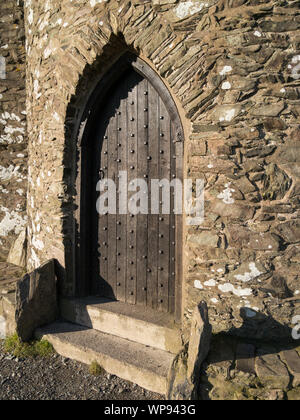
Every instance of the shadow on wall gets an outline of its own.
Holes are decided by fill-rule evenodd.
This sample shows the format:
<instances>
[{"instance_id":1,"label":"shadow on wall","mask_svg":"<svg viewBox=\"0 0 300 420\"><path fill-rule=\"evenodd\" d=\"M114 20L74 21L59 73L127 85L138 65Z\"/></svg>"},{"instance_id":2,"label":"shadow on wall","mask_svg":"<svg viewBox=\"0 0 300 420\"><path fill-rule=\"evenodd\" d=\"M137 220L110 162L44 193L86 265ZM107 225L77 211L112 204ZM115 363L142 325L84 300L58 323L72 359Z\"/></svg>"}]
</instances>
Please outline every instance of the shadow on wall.
<instances>
[{"instance_id":1,"label":"shadow on wall","mask_svg":"<svg viewBox=\"0 0 300 420\"><path fill-rule=\"evenodd\" d=\"M276 322L272 317L260 316L260 323L256 324L255 329L264 324L265 325L273 326L274 330L288 335L291 339L281 340L276 340L275 335L273 341L266 341L241 338L249 329L254 328L254 320L249 324L249 320L245 314L245 310L241 310L241 314L244 320L243 326L238 329L232 329L227 333L216 334L212 340L210 352L201 370L201 380L198 392L201 400L222 399L251 399L256 395L261 399L271 399L271 390L283 391L278 384L277 375L281 376L277 369L286 371L288 376L283 379L289 382L288 388L292 388L292 378L290 373L286 369L286 352L290 353L292 359L299 356L299 364L300 362L300 340L295 340L292 338L293 330ZM270 387L264 385L264 381L267 379L263 377L263 383L262 384L260 375L263 371L264 376L269 374ZM299 336L299 325L297 331ZM272 381L274 381L272 388Z\"/></svg>"},{"instance_id":2,"label":"shadow on wall","mask_svg":"<svg viewBox=\"0 0 300 420\"><path fill-rule=\"evenodd\" d=\"M256 340L280 343L292 343L296 340L293 339L293 329L288 325L282 324L275 320L272 316L268 316L254 310L246 307L241 309L240 315L243 320L243 325L239 328L231 328L228 332L229 335L236 337L245 338L252 337L256 337Z\"/></svg>"}]
</instances>

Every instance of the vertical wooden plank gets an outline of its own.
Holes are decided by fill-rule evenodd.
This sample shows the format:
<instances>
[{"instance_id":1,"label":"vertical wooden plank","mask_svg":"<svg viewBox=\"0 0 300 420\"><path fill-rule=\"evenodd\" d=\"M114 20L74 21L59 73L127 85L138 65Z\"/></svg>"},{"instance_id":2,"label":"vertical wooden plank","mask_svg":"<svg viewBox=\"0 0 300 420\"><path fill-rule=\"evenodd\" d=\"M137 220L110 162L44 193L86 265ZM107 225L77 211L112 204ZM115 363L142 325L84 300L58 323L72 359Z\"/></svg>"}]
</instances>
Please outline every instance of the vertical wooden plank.
<instances>
[{"instance_id":1,"label":"vertical wooden plank","mask_svg":"<svg viewBox=\"0 0 300 420\"><path fill-rule=\"evenodd\" d=\"M159 99L158 94L151 84L149 82L148 97L149 104L148 109L149 115L148 130L149 128L148 137L149 138L148 145L148 166L149 188L150 192L149 197L151 207L151 202L150 198L152 194L151 185L151 180L159 178L158 164L159 154L159 126L158 128L159 114L158 103ZM158 292L157 288L158 284L158 235L157 233L158 229L158 223L159 215L149 213L148 218L148 256L147 279L147 305L153 309L157 309L157 300Z\"/></svg>"},{"instance_id":2,"label":"vertical wooden plank","mask_svg":"<svg viewBox=\"0 0 300 420\"><path fill-rule=\"evenodd\" d=\"M148 123L149 113L144 110L149 108L148 99L149 94L148 89L148 81L145 79L138 84L138 117L137 121L138 123L137 154L138 169L137 174L138 178L143 180L148 183ZM140 214L137 217L137 264L137 304L145 306L147 305L147 265L148 245L148 215ZM148 198L147 191L143 191L144 195Z\"/></svg>"},{"instance_id":3,"label":"vertical wooden plank","mask_svg":"<svg viewBox=\"0 0 300 420\"><path fill-rule=\"evenodd\" d=\"M117 294L116 290L117 288L117 275L116 270L117 260L116 256L117 250L117 241L116 214L108 214L107 218L108 218L107 226L102 229L107 230L108 234L107 241L108 245L107 254L107 272L106 289L107 287L106 297L113 299L115 299ZM107 151L108 161L108 170L107 168L108 179L116 182L117 171L118 167L117 160L117 143L119 126L118 125L118 116L119 112L118 105L118 99L119 93L117 90L109 102L109 109L111 110L111 114L108 132L108 147Z\"/></svg>"},{"instance_id":4,"label":"vertical wooden plank","mask_svg":"<svg viewBox=\"0 0 300 420\"><path fill-rule=\"evenodd\" d=\"M158 232L158 306L160 311L168 312L169 306L169 286L170 264L170 214L163 214L163 208L161 208L161 215L159 219ZM161 99L159 100L160 120L160 149L159 158L160 180L166 179L170 181L170 164L171 160L170 135L170 118L167 110ZM169 198L169 204L171 204L171 200Z\"/></svg>"},{"instance_id":5,"label":"vertical wooden plank","mask_svg":"<svg viewBox=\"0 0 300 420\"><path fill-rule=\"evenodd\" d=\"M137 83L141 77L132 72L132 76L130 79L130 86L128 110L128 168L128 183L129 183L137 178L137 131L138 127L137 123L138 113L138 94ZM136 304L137 278L136 250L137 242L137 216L132 214L129 212L127 219L128 232L127 241L127 284L126 301L131 304ZM128 196L129 203L134 193L130 192Z\"/></svg>"},{"instance_id":6,"label":"vertical wooden plank","mask_svg":"<svg viewBox=\"0 0 300 420\"><path fill-rule=\"evenodd\" d=\"M175 218L176 233L175 258L176 262L175 267L175 319L180 322L182 317L182 298L183 264L183 254L182 256L183 248L183 215L176 215ZM181 142L175 144L176 156L176 172L177 178L183 181L184 156L183 155L183 143ZM174 135L175 138L175 132Z\"/></svg>"},{"instance_id":7,"label":"vertical wooden plank","mask_svg":"<svg viewBox=\"0 0 300 420\"><path fill-rule=\"evenodd\" d=\"M175 310L175 296L176 274L176 217L174 213L175 205L175 197L174 192L172 192L171 199L171 207L172 211L170 217L170 254L169 287L169 312L174 314ZM177 178L177 160L175 142L175 136L174 127L171 121L170 126L171 138L170 136L171 144L170 142L171 150L171 170L170 177L171 181ZM173 158L176 157L176 159Z\"/></svg>"},{"instance_id":8,"label":"vertical wooden plank","mask_svg":"<svg viewBox=\"0 0 300 420\"><path fill-rule=\"evenodd\" d=\"M108 230L104 230L108 223L108 215L100 214L99 213L98 218L99 258L99 273L100 277L94 285L93 293L102 296L106 296L107 290L106 284L107 285L108 266L107 262L108 258ZM108 145L109 127L108 121L104 117L104 125L106 125L106 128L104 136L99 142L101 148L100 155L100 168L98 176L98 180L105 178L108 174L107 170L108 164L108 154L106 153L108 149Z\"/></svg>"},{"instance_id":9,"label":"vertical wooden plank","mask_svg":"<svg viewBox=\"0 0 300 420\"><path fill-rule=\"evenodd\" d=\"M118 196L117 207L117 237L119 238L117 241L117 299L123 302L126 302L126 292L127 270L127 234L128 236L127 227L127 214L119 214L119 206L120 204ZM120 112L118 124L121 129L118 133L118 142L117 146L118 150L118 171L128 171L127 160L128 149L127 146L128 120L127 104L128 88L128 79L126 79L121 90L121 95ZM118 182L118 191L120 190L120 186Z\"/></svg>"}]
</instances>

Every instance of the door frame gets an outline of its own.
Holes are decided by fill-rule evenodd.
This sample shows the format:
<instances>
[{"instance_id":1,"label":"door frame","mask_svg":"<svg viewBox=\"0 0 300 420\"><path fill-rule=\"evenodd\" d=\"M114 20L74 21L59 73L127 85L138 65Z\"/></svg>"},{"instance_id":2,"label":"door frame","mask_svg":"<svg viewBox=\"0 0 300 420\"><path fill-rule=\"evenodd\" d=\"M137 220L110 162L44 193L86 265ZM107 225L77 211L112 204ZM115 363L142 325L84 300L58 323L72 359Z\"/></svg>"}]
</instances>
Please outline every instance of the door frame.
<instances>
[{"instance_id":1,"label":"door frame","mask_svg":"<svg viewBox=\"0 0 300 420\"><path fill-rule=\"evenodd\" d=\"M112 87L122 76L125 71L131 68L149 81L157 91L167 108L174 125L176 137L182 155L181 164L177 171L177 175L183 182L184 150L184 131L177 107L168 89L160 77L147 63L131 52L126 52L109 68L97 84L89 98L81 118L77 137L78 141L78 161L76 181L76 187L75 234L75 296L84 297L89 295L90 287L91 272L92 266L92 242L97 238L90 239L93 231L93 221L91 217L91 207L95 193L92 189L93 182L87 182L93 175L92 171L93 165L89 165L93 158L93 145L95 138L96 128L99 121L98 114L103 106L106 97ZM180 323L182 315L183 256L183 215L176 215L176 257L175 300L175 320Z\"/></svg>"}]
</instances>

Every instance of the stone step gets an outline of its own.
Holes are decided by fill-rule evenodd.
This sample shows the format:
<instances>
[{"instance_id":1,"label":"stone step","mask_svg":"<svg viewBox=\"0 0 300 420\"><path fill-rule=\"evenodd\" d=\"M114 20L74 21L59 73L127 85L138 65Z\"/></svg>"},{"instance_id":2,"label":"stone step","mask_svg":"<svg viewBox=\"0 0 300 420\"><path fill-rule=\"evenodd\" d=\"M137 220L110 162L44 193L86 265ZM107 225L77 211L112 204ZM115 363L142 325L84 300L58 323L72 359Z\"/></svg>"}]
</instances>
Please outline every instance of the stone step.
<instances>
[{"instance_id":1,"label":"stone step","mask_svg":"<svg viewBox=\"0 0 300 420\"><path fill-rule=\"evenodd\" d=\"M36 330L35 334L37 339L44 339L50 342L58 353L64 357L70 358L85 364L90 364L95 361L110 374L115 375L123 379L134 383L148 390L158 393L166 396L167 390L168 376L174 357L171 353L150 347L91 329L62 321L50 325Z\"/></svg>"},{"instance_id":2,"label":"stone step","mask_svg":"<svg viewBox=\"0 0 300 420\"><path fill-rule=\"evenodd\" d=\"M106 299L94 298L86 298L84 299L63 299L60 306L61 310L61 316L67 321L94 329L112 335L155 348L176 354L182 349L182 344L180 331L176 326L169 314L159 313L150 309L133 305L128 305L121 302L111 301Z\"/></svg>"}]
</instances>

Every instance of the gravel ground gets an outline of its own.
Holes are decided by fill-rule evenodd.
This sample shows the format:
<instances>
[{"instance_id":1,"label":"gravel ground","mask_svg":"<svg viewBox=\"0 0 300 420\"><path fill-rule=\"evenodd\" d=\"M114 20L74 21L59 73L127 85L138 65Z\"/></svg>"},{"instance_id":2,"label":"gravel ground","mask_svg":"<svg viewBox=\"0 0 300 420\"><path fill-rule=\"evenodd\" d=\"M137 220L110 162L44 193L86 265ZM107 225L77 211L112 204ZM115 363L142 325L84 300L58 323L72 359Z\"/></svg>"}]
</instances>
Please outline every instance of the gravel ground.
<instances>
[{"instance_id":1,"label":"gravel ground","mask_svg":"<svg viewBox=\"0 0 300 420\"><path fill-rule=\"evenodd\" d=\"M90 375L88 366L63 358L58 355L54 355L47 359L37 358L19 359L3 352L3 342L0 341L0 400L155 400L162 399L162 396L150 392L128 382L106 373L98 377Z\"/></svg>"}]
</instances>

